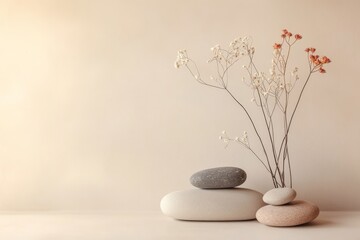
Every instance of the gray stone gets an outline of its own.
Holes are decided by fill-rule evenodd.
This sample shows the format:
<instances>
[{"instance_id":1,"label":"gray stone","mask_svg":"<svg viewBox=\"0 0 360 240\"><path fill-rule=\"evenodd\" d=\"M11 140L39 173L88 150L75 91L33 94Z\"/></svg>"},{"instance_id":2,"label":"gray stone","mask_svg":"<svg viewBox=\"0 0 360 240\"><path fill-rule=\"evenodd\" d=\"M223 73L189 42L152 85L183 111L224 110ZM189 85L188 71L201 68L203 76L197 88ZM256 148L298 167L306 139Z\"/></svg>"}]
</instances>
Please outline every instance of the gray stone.
<instances>
[{"instance_id":1,"label":"gray stone","mask_svg":"<svg viewBox=\"0 0 360 240\"><path fill-rule=\"evenodd\" d=\"M245 171L239 168L233 167L219 167L215 168L207 169L197 172L190 177L190 182L193 186L204 189L214 189L233 188L242 184L245 182L247 176Z\"/></svg>"},{"instance_id":2,"label":"gray stone","mask_svg":"<svg viewBox=\"0 0 360 240\"><path fill-rule=\"evenodd\" d=\"M319 214L319 208L315 205L309 202L296 200L285 205L278 206L268 205L261 208L257 211L256 216L257 220L261 223L270 226L282 227L295 226L305 224L310 222L314 220Z\"/></svg>"},{"instance_id":3,"label":"gray stone","mask_svg":"<svg viewBox=\"0 0 360 240\"><path fill-rule=\"evenodd\" d=\"M195 189L173 192L168 194L162 198L160 205L162 211L165 215L176 219L198 221L235 221L256 219L255 218L256 211L260 208L265 205L262 199L262 194L254 190L242 188L233 188L229 189L216 189L212 190L200 189Z\"/></svg>"},{"instance_id":4,"label":"gray stone","mask_svg":"<svg viewBox=\"0 0 360 240\"><path fill-rule=\"evenodd\" d=\"M263 201L268 204L273 205L283 205L288 203L294 200L296 196L296 192L294 189L290 188L274 188L265 193L263 197Z\"/></svg>"}]
</instances>

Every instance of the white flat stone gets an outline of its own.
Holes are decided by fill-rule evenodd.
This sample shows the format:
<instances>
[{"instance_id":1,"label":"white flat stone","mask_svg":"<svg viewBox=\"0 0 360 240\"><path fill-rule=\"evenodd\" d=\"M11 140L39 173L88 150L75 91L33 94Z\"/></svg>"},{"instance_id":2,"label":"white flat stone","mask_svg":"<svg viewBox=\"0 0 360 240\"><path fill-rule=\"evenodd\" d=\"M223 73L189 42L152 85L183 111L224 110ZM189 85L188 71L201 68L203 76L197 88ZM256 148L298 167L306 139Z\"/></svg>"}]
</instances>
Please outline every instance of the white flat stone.
<instances>
[{"instance_id":1,"label":"white flat stone","mask_svg":"<svg viewBox=\"0 0 360 240\"><path fill-rule=\"evenodd\" d=\"M257 211L256 216L257 220L261 223L270 226L284 227L301 225L313 221L319 214L319 208L315 205L311 203L304 201L294 201L286 205L278 206L268 205L261 208Z\"/></svg>"},{"instance_id":2,"label":"white flat stone","mask_svg":"<svg viewBox=\"0 0 360 240\"><path fill-rule=\"evenodd\" d=\"M294 189L290 188L274 188L265 193L263 197L263 201L268 204L277 206L278 205L283 205L288 203L294 200L296 196L296 192Z\"/></svg>"},{"instance_id":3,"label":"white flat stone","mask_svg":"<svg viewBox=\"0 0 360 240\"><path fill-rule=\"evenodd\" d=\"M173 192L168 194L162 198L160 205L163 214L173 218L182 220L205 221L224 221L247 220L255 219L256 211L260 208L265 205L262 199L262 194L254 190L242 188L235 188L231 189L219 189L213 190L195 189Z\"/></svg>"}]
</instances>

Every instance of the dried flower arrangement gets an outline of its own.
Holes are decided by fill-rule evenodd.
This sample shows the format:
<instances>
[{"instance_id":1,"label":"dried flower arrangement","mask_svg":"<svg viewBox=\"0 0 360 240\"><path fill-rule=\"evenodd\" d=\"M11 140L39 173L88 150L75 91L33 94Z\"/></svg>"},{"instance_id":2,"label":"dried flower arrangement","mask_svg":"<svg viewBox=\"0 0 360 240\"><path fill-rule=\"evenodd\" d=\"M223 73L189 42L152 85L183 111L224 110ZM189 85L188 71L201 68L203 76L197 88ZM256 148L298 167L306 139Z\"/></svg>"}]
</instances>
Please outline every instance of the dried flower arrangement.
<instances>
[{"instance_id":1,"label":"dried flower arrangement","mask_svg":"<svg viewBox=\"0 0 360 240\"><path fill-rule=\"evenodd\" d=\"M324 66L332 61L328 57L316 55L316 49L311 47L305 49L307 56L309 69L307 75L302 83L301 91L295 98L295 103L292 109L289 103L292 91L300 79L297 66L290 71L288 65L292 47L303 37L299 34L293 34L284 28L281 35L281 42L273 44L273 55L271 67L268 74L259 70L254 62L255 49L252 45L252 39L249 37L237 38L230 43L228 48L224 48L218 45L211 48L212 56L208 62L213 63L216 67L216 76L210 76L210 81L204 81L196 64L188 55L186 50L178 51L178 55L175 63L175 68L185 67L196 81L203 85L223 90L241 107L247 117L250 121L256 136L263 152L261 156L251 147L247 132L244 132L243 137L230 138L224 130L219 138L226 143L226 147L231 142L239 143L251 152L262 164L271 175L272 182L275 188L284 187L293 185L289 149L289 134L294 116L297 110L305 88L313 74L318 73L326 73ZM261 111L267 132L266 137L270 143L268 149L265 144L265 137L261 136L257 126L244 104L242 104L228 87L229 77L229 70L242 58L246 58L248 62L242 66L245 70L247 77L242 78L243 82L247 84L253 90L253 98L250 100L255 103ZM278 132L274 125L274 115L276 112L282 114L283 124L283 129ZM281 139L281 141L274 141L277 139Z\"/></svg>"}]
</instances>

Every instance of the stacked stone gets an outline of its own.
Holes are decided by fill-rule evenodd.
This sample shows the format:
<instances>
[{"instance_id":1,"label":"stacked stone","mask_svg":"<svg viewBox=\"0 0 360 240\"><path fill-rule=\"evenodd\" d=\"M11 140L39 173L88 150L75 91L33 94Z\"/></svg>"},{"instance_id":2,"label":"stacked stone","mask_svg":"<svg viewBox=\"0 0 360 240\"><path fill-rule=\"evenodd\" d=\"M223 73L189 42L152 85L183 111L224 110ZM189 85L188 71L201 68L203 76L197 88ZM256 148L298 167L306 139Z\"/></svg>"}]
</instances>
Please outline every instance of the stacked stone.
<instances>
[{"instance_id":1,"label":"stacked stone","mask_svg":"<svg viewBox=\"0 0 360 240\"><path fill-rule=\"evenodd\" d=\"M269 205L265 206L261 208L257 211L256 216L257 220L261 223L269 226L284 227L302 225L310 222L314 220L319 214L319 208L315 205L311 203L304 201L298 200L294 200L296 196L296 191L291 188L275 188L265 193L263 197L263 201Z\"/></svg>"},{"instance_id":2,"label":"stacked stone","mask_svg":"<svg viewBox=\"0 0 360 240\"><path fill-rule=\"evenodd\" d=\"M234 167L221 167L208 169L197 172L190 177L190 183L197 188L174 192L168 194L162 198L160 206L163 213L168 216L181 220L204 221L225 221L248 220L255 219L256 211L260 208L265 205L262 199L262 194L256 191L250 189L237 187L246 181L247 174L244 170Z\"/></svg>"}]
</instances>

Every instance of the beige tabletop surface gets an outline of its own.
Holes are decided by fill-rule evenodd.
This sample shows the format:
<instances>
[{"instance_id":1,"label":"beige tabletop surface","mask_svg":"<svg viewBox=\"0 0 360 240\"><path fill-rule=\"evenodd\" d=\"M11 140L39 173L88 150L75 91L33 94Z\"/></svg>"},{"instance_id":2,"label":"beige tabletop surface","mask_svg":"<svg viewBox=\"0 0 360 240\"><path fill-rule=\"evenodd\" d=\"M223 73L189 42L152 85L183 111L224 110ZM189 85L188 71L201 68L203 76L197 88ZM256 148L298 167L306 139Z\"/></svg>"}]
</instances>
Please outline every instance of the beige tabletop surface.
<instances>
[{"instance_id":1,"label":"beige tabletop surface","mask_svg":"<svg viewBox=\"0 0 360 240\"><path fill-rule=\"evenodd\" d=\"M322 211L317 219L309 224L297 227L278 228L265 226L255 221L229 222L199 222L179 221L164 216L159 212L133 213L95 212L90 213L78 212L80 213L67 212L6 212L0 213L0 240L14 239L19 240L47 239L51 240L70 239L82 240L89 239L109 240L116 239L124 240L131 239L137 240L148 239L180 240L189 239L199 240L203 239L209 240L242 239L240 240L257 239L278 240L285 239L289 240L306 239L327 239L360 240L360 212L330 212Z\"/></svg>"}]
</instances>

